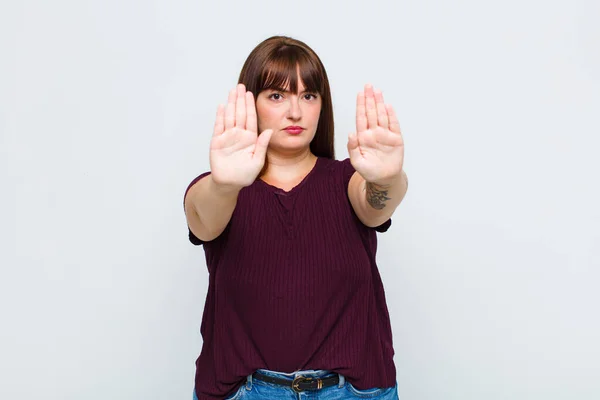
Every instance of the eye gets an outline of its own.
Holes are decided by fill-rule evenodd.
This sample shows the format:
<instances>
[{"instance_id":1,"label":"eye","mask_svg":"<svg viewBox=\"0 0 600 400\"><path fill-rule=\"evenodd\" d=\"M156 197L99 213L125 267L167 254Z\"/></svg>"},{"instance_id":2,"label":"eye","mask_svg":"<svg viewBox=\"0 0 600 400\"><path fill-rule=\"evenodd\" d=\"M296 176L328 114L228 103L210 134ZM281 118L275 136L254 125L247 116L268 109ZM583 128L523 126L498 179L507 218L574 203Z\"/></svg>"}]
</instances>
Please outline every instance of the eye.
<instances>
[{"instance_id":1,"label":"eye","mask_svg":"<svg viewBox=\"0 0 600 400\"><path fill-rule=\"evenodd\" d=\"M273 93L267 97L274 100L278 100L281 99L282 95L279 93ZM274 97L277 96L279 97Z\"/></svg>"},{"instance_id":2,"label":"eye","mask_svg":"<svg viewBox=\"0 0 600 400\"><path fill-rule=\"evenodd\" d=\"M306 94L305 95L305 99L308 96L307 100L310 100L310 96L312 96L313 99L315 99L318 97L314 94L310 93Z\"/></svg>"}]
</instances>

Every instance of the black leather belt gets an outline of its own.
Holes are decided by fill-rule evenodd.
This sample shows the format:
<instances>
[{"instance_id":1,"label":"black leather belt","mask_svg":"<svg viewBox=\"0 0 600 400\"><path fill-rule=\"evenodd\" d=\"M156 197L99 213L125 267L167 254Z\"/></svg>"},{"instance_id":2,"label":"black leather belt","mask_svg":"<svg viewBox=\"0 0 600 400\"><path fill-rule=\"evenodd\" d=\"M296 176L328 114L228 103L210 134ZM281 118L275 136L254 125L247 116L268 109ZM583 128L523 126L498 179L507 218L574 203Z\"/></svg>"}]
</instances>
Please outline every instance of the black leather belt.
<instances>
[{"instance_id":1,"label":"black leather belt","mask_svg":"<svg viewBox=\"0 0 600 400\"><path fill-rule=\"evenodd\" d=\"M258 371L252 374L253 379L257 379L263 381L292 388L297 393L308 390L316 390L335 385L339 383L339 374L324 378L311 377L299 375L292 380L270 376Z\"/></svg>"}]
</instances>

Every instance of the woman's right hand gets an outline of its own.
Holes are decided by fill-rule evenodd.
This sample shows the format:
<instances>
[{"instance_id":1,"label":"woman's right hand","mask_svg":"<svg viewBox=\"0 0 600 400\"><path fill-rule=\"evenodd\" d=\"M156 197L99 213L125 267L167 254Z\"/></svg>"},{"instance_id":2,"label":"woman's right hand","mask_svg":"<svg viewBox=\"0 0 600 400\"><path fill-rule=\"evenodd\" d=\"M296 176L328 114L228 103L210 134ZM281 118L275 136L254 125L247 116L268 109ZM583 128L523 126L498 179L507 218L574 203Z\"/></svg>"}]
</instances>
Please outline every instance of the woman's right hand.
<instances>
[{"instance_id":1,"label":"woman's right hand","mask_svg":"<svg viewBox=\"0 0 600 400\"><path fill-rule=\"evenodd\" d=\"M212 178L215 183L225 188L240 189L253 183L264 166L267 148L273 131L268 129L257 135L257 117L253 93L246 90L244 84L238 84L236 88L230 91L227 106L219 105L213 135L210 146L210 165Z\"/></svg>"}]
</instances>

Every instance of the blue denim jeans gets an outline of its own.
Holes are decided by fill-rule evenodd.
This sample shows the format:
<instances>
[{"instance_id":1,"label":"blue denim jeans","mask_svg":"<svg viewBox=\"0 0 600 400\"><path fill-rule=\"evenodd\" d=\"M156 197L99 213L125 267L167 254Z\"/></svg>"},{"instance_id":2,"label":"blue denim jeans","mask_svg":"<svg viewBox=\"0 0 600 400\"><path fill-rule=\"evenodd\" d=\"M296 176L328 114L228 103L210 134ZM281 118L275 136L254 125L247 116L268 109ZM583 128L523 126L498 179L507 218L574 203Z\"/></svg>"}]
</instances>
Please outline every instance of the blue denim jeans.
<instances>
[{"instance_id":1,"label":"blue denim jeans","mask_svg":"<svg viewBox=\"0 0 600 400\"><path fill-rule=\"evenodd\" d=\"M277 399L300 400L306 398L325 400L339 400L365 398L383 400L398 400L398 386L396 381L395 386L384 388L376 387L364 390L357 389L345 380L344 376L339 373L339 384L316 390L310 390L297 393L290 387L278 385L256 379L249 375L246 380L237 390L234 394L226 398L226 400L235 400L242 399L247 400L270 399ZM326 370L309 370L297 371L293 373L285 373L263 369L259 369L258 371L274 377L282 378L292 380L299 375L310 377L326 378L337 374ZM198 400L194 390L193 400Z\"/></svg>"}]
</instances>

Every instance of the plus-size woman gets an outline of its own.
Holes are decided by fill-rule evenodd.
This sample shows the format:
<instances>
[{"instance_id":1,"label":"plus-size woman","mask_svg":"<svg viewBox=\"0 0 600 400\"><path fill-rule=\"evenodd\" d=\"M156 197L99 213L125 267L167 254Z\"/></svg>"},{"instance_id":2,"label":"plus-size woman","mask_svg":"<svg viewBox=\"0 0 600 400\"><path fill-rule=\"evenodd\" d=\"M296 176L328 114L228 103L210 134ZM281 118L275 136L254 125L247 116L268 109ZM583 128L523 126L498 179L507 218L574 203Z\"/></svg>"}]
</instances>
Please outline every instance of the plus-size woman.
<instances>
[{"instance_id":1,"label":"plus-size woman","mask_svg":"<svg viewBox=\"0 0 600 400\"><path fill-rule=\"evenodd\" d=\"M408 184L403 168L404 143L393 107L384 103L382 92L367 84L356 98L356 131L348 136L348 158L340 162L334 158L334 122L328 78L319 57L304 42L278 35L262 42L250 53L242 69L237 87L230 91L227 106L219 105L210 146L210 169L193 180L185 192L184 203L191 243L203 246L209 274L209 284L201 326L203 346L196 363L194 399L299 399L305 397L328 399L369 398L398 399L392 333L383 284L376 264L377 232L385 232L391 226L391 216L404 197Z\"/></svg>"}]
</instances>

